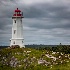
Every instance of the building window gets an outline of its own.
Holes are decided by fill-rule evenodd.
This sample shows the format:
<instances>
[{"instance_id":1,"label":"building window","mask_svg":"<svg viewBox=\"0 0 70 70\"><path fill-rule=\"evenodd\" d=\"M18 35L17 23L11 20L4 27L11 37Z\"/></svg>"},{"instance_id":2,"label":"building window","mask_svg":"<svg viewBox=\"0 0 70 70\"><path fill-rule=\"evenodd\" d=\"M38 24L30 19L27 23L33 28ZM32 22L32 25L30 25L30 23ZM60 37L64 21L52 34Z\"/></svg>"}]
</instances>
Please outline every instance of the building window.
<instances>
[{"instance_id":1,"label":"building window","mask_svg":"<svg viewBox=\"0 0 70 70\"><path fill-rule=\"evenodd\" d=\"M16 32L16 30L14 30L14 35Z\"/></svg>"},{"instance_id":2,"label":"building window","mask_svg":"<svg viewBox=\"0 0 70 70\"><path fill-rule=\"evenodd\" d=\"M16 20L13 21L16 23Z\"/></svg>"},{"instance_id":3,"label":"building window","mask_svg":"<svg viewBox=\"0 0 70 70\"><path fill-rule=\"evenodd\" d=\"M15 44L15 41L12 43Z\"/></svg>"},{"instance_id":4,"label":"building window","mask_svg":"<svg viewBox=\"0 0 70 70\"><path fill-rule=\"evenodd\" d=\"M23 44L23 41L22 42Z\"/></svg>"}]
</instances>

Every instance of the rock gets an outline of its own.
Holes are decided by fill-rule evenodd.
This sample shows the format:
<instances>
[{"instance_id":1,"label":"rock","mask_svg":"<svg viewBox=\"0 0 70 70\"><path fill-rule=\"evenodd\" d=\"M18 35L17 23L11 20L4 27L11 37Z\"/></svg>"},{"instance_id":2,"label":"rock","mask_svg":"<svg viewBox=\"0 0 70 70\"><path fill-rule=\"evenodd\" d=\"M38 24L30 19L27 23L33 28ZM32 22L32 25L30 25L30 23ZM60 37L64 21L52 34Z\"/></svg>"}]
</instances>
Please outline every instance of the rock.
<instances>
[{"instance_id":1,"label":"rock","mask_svg":"<svg viewBox=\"0 0 70 70\"><path fill-rule=\"evenodd\" d=\"M48 56L46 57L51 58L55 61L56 61L56 57L55 57L51 55L47 54L44 56Z\"/></svg>"},{"instance_id":2,"label":"rock","mask_svg":"<svg viewBox=\"0 0 70 70\"><path fill-rule=\"evenodd\" d=\"M52 64L51 63L46 61L47 60L40 60L42 59L38 60L38 64L45 64L47 66L48 64Z\"/></svg>"},{"instance_id":3,"label":"rock","mask_svg":"<svg viewBox=\"0 0 70 70\"><path fill-rule=\"evenodd\" d=\"M63 63L63 61L60 62Z\"/></svg>"},{"instance_id":4,"label":"rock","mask_svg":"<svg viewBox=\"0 0 70 70\"><path fill-rule=\"evenodd\" d=\"M17 58L16 58L13 56L10 61L10 63L9 63L11 67L16 67L18 65L18 61Z\"/></svg>"},{"instance_id":5,"label":"rock","mask_svg":"<svg viewBox=\"0 0 70 70\"><path fill-rule=\"evenodd\" d=\"M66 54L65 57L67 57Z\"/></svg>"},{"instance_id":6,"label":"rock","mask_svg":"<svg viewBox=\"0 0 70 70\"><path fill-rule=\"evenodd\" d=\"M70 62L68 61L67 61L65 62Z\"/></svg>"},{"instance_id":7,"label":"rock","mask_svg":"<svg viewBox=\"0 0 70 70\"><path fill-rule=\"evenodd\" d=\"M20 68L22 65L19 65Z\"/></svg>"},{"instance_id":8,"label":"rock","mask_svg":"<svg viewBox=\"0 0 70 70\"><path fill-rule=\"evenodd\" d=\"M38 60L38 64L42 64L46 61L43 60Z\"/></svg>"},{"instance_id":9,"label":"rock","mask_svg":"<svg viewBox=\"0 0 70 70\"><path fill-rule=\"evenodd\" d=\"M61 58L61 56L58 57Z\"/></svg>"},{"instance_id":10,"label":"rock","mask_svg":"<svg viewBox=\"0 0 70 70\"><path fill-rule=\"evenodd\" d=\"M63 55L63 53L60 54Z\"/></svg>"},{"instance_id":11,"label":"rock","mask_svg":"<svg viewBox=\"0 0 70 70\"><path fill-rule=\"evenodd\" d=\"M56 54L56 52L52 52L52 54Z\"/></svg>"},{"instance_id":12,"label":"rock","mask_svg":"<svg viewBox=\"0 0 70 70\"><path fill-rule=\"evenodd\" d=\"M1 54L0 56L1 58Z\"/></svg>"},{"instance_id":13,"label":"rock","mask_svg":"<svg viewBox=\"0 0 70 70\"><path fill-rule=\"evenodd\" d=\"M59 53L58 51L57 54Z\"/></svg>"}]
</instances>

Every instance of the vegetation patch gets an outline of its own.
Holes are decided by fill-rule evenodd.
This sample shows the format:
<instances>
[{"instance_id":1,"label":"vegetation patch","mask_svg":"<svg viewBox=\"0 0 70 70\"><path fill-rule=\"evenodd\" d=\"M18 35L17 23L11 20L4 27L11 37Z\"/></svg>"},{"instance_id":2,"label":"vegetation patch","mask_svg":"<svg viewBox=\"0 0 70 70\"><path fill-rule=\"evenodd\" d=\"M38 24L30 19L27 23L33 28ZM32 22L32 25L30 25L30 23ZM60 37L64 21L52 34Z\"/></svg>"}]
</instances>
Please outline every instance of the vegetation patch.
<instances>
[{"instance_id":1,"label":"vegetation patch","mask_svg":"<svg viewBox=\"0 0 70 70\"><path fill-rule=\"evenodd\" d=\"M57 52L57 50L53 50L56 48L52 49L51 51L51 48L49 48L47 49L46 47L42 48L38 49L40 48L36 49L38 48L35 49L31 48L18 48L12 49L14 48L8 48L0 49L0 70L5 70L3 69L8 70L69 70L70 68L70 56L69 51L68 54L66 50L65 52L62 48L64 46L61 46L61 50L60 48ZM68 46L67 45L67 49L68 51Z\"/></svg>"}]
</instances>

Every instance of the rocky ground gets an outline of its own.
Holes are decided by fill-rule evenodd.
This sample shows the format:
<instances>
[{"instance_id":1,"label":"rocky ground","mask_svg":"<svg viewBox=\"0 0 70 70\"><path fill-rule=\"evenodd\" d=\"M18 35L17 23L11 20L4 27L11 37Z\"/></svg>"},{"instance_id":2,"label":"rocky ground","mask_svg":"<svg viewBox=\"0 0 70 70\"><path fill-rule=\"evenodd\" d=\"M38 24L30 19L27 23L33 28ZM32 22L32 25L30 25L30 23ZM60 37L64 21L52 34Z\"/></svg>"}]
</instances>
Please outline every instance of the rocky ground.
<instances>
[{"instance_id":1,"label":"rocky ground","mask_svg":"<svg viewBox=\"0 0 70 70\"><path fill-rule=\"evenodd\" d=\"M0 70L4 70L5 67L5 70L7 69L8 70L47 70L45 69L50 70L70 70L70 54L65 54L61 52L56 52L44 50L38 50L30 48L14 48L16 49L4 48L6 49L1 49L0 52Z\"/></svg>"}]
</instances>

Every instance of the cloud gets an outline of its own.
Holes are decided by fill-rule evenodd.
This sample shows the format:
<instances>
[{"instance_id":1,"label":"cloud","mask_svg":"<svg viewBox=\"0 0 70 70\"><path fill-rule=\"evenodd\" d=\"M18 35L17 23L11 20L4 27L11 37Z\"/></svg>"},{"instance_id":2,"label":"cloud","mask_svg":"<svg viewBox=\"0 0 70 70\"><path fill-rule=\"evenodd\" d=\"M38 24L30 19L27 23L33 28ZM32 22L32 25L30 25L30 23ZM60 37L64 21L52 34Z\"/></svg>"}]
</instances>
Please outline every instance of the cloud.
<instances>
[{"instance_id":1,"label":"cloud","mask_svg":"<svg viewBox=\"0 0 70 70\"><path fill-rule=\"evenodd\" d=\"M69 44L70 33L69 29L70 31L70 1L68 0L60 0L62 1L56 0L0 0L0 45L2 45L4 41L4 45L9 45L10 41L9 43L9 40L11 37L12 22L12 18L11 18L14 12L14 10L18 7L21 11L22 9L25 18L23 20L23 25L24 31L23 31L25 42L25 44L35 44L33 43L38 44L59 44L60 42L64 44Z\"/></svg>"}]
</instances>

